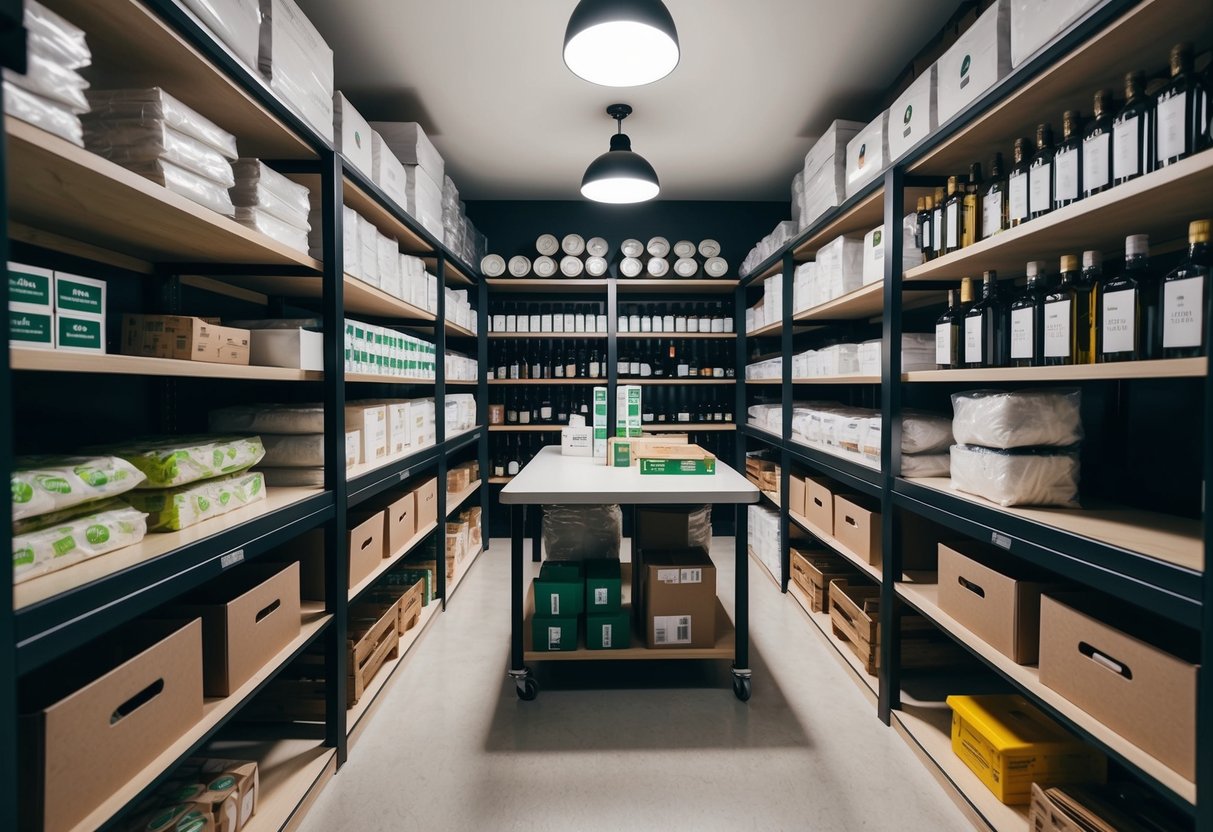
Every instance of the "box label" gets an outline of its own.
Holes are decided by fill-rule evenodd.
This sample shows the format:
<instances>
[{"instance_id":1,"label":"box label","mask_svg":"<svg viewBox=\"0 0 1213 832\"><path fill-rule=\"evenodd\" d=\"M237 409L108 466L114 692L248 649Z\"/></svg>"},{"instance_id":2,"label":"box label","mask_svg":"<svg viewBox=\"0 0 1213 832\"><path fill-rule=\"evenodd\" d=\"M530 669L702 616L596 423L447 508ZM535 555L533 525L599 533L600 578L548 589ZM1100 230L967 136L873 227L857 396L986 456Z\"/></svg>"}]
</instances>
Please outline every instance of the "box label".
<instances>
[{"instance_id":1,"label":"box label","mask_svg":"<svg viewBox=\"0 0 1213 832\"><path fill-rule=\"evenodd\" d=\"M79 318L56 314L57 326L57 347L61 349L82 350L98 352L104 352L104 341L102 329L102 323L100 319Z\"/></svg>"},{"instance_id":2,"label":"box label","mask_svg":"<svg viewBox=\"0 0 1213 832\"><path fill-rule=\"evenodd\" d=\"M601 628L601 636L602 646L605 648L612 648L612 624L603 624Z\"/></svg>"},{"instance_id":3,"label":"box label","mask_svg":"<svg viewBox=\"0 0 1213 832\"><path fill-rule=\"evenodd\" d=\"M653 620L654 624L654 644L688 644L692 641L691 634L692 621L690 616L683 615L681 616L655 616Z\"/></svg>"},{"instance_id":4,"label":"box label","mask_svg":"<svg viewBox=\"0 0 1213 832\"><path fill-rule=\"evenodd\" d=\"M19 303L43 307L51 307L51 280L49 272L31 267L26 267L15 264L10 264L8 276L9 300L10 304Z\"/></svg>"},{"instance_id":5,"label":"box label","mask_svg":"<svg viewBox=\"0 0 1213 832\"><path fill-rule=\"evenodd\" d=\"M681 581L681 571L676 568L671 569L658 569L657 576L659 582L667 584L679 584Z\"/></svg>"},{"instance_id":6,"label":"box label","mask_svg":"<svg viewBox=\"0 0 1213 832\"><path fill-rule=\"evenodd\" d=\"M682 584L697 584L702 583L702 568L686 568L680 570L680 578L679 582Z\"/></svg>"},{"instance_id":7,"label":"box label","mask_svg":"<svg viewBox=\"0 0 1213 832\"><path fill-rule=\"evenodd\" d=\"M599 606L608 604L608 589L604 587L594 589L594 604ZM609 625L605 626L609 629Z\"/></svg>"},{"instance_id":8,"label":"box label","mask_svg":"<svg viewBox=\"0 0 1213 832\"><path fill-rule=\"evenodd\" d=\"M55 283L56 299L56 309L101 316L105 311L105 282L56 273Z\"/></svg>"},{"instance_id":9,"label":"box label","mask_svg":"<svg viewBox=\"0 0 1213 832\"><path fill-rule=\"evenodd\" d=\"M550 593L550 611L551 615L556 616L560 614L560 597L558 593Z\"/></svg>"},{"instance_id":10,"label":"box label","mask_svg":"<svg viewBox=\"0 0 1213 832\"><path fill-rule=\"evenodd\" d=\"M54 332L51 315L10 309L9 314L10 342L20 344L24 346L36 346L51 348L54 344Z\"/></svg>"},{"instance_id":11,"label":"box label","mask_svg":"<svg viewBox=\"0 0 1213 832\"><path fill-rule=\"evenodd\" d=\"M558 626L550 626L547 628L548 632L548 650L560 650L562 628Z\"/></svg>"}]
</instances>

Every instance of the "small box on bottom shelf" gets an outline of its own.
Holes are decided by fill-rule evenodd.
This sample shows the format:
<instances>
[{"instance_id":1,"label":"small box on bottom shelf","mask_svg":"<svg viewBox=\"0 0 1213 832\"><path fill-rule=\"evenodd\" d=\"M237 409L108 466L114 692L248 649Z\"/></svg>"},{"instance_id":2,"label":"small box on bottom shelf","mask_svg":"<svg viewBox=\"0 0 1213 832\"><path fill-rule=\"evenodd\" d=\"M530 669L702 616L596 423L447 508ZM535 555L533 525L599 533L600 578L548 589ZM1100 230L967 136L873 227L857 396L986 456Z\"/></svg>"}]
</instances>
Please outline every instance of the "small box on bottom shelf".
<instances>
[{"instance_id":1,"label":"small box on bottom shelf","mask_svg":"<svg viewBox=\"0 0 1213 832\"><path fill-rule=\"evenodd\" d=\"M585 582L580 569L573 566L548 562L541 567L540 574L533 582L534 601L537 616L556 617L577 616L583 612L585 599Z\"/></svg>"},{"instance_id":2,"label":"small box on bottom shelf","mask_svg":"<svg viewBox=\"0 0 1213 832\"><path fill-rule=\"evenodd\" d=\"M829 592L830 582L837 579L848 580L860 577L858 571L841 558L822 552L806 552L794 548L790 551L791 574L792 580L807 596L811 611L818 613L829 612Z\"/></svg>"},{"instance_id":3,"label":"small box on bottom shelf","mask_svg":"<svg viewBox=\"0 0 1213 832\"><path fill-rule=\"evenodd\" d=\"M612 559L598 559L584 561L585 579L585 610L587 614L603 614L616 612L621 608L622 598L622 574L620 561Z\"/></svg>"},{"instance_id":4,"label":"small box on bottom shelf","mask_svg":"<svg viewBox=\"0 0 1213 832\"><path fill-rule=\"evenodd\" d=\"M614 612L594 612L586 615L586 648L592 650L628 649L631 645L632 625L632 613L630 609L621 609Z\"/></svg>"},{"instance_id":5,"label":"small box on bottom shelf","mask_svg":"<svg viewBox=\"0 0 1213 832\"><path fill-rule=\"evenodd\" d=\"M644 560L643 599L646 645L650 648L712 648L716 643L716 570L706 551L701 548L668 551L646 551Z\"/></svg>"},{"instance_id":6,"label":"small box on bottom shelf","mask_svg":"<svg viewBox=\"0 0 1213 832\"><path fill-rule=\"evenodd\" d=\"M880 664L880 631L879 587L852 583L846 579L835 579L830 582L829 594L829 607L832 631L835 636L846 643L864 665L869 675L877 675ZM966 657L964 650L922 616L904 612L899 618L901 641L901 660L903 668L926 668L946 666L963 662Z\"/></svg>"},{"instance_id":7,"label":"small box on bottom shelf","mask_svg":"<svg viewBox=\"0 0 1213 832\"><path fill-rule=\"evenodd\" d=\"M579 645L579 616L563 616L557 617L535 615L532 620L532 650L540 652L565 652L577 650Z\"/></svg>"}]
</instances>

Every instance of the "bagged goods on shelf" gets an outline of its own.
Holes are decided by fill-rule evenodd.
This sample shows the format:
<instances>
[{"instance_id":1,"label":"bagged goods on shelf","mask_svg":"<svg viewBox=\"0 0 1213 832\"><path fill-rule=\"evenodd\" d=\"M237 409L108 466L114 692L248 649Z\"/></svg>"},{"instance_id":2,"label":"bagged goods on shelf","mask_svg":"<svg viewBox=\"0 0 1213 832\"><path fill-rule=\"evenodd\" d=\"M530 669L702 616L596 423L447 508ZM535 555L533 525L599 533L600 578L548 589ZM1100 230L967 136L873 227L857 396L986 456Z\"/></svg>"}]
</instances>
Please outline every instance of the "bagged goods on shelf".
<instances>
[{"instance_id":1,"label":"bagged goods on shelf","mask_svg":"<svg viewBox=\"0 0 1213 832\"><path fill-rule=\"evenodd\" d=\"M847 147L847 197L852 196L879 176L887 166L889 162L888 129L889 115L888 111L884 111L852 138Z\"/></svg>"},{"instance_id":2,"label":"bagged goods on shelf","mask_svg":"<svg viewBox=\"0 0 1213 832\"><path fill-rule=\"evenodd\" d=\"M937 65L933 64L920 74L892 104L888 112L888 135L889 163L897 159L928 135L936 130L938 125L938 106Z\"/></svg>"},{"instance_id":3,"label":"bagged goods on shelf","mask_svg":"<svg viewBox=\"0 0 1213 832\"><path fill-rule=\"evenodd\" d=\"M280 219L306 231L310 230L308 218L311 208L311 191L307 186L296 183L256 158L241 158L231 163L236 185L231 190L234 204L239 207L254 207L262 209Z\"/></svg>"},{"instance_id":4,"label":"bagged goods on shelf","mask_svg":"<svg viewBox=\"0 0 1213 832\"><path fill-rule=\"evenodd\" d=\"M4 79L14 85L64 108L75 114L87 113L90 107L84 91L90 86L88 82L74 70L63 66L40 54L31 52L28 57L26 73L22 74L9 69L4 69L3 74Z\"/></svg>"},{"instance_id":5,"label":"bagged goods on shelf","mask_svg":"<svg viewBox=\"0 0 1213 832\"><path fill-rule=\"evenodd\" d=\"M82 144L79 114L88 110L88 103L83 94L89 84L76 71L91 65L91 56L83 31L33 0L25 4L23 20L27 35L28 63L26 74L20 74L6 68L3 72L5 95L5 113L32 124L78 145Z\"/></svg>"},{"instance_id":6,"label":"bagged goods on shelf","mask_svg":"<svg viewBox=\"0 0 1213 832\"><path fill-rule=\"evenodd\" d=\"M357 111L343 93L336 91L333 95L334 129L334 145L336 150L344 155L364 175L371 177L373 169L373 144L372 131L369 124Z\"/></svg>"},{"instance_id":7,"label":"bagged goods on shelf","mask_svg":"<svg viewBox=\"0 0 1213 832\"><path fill-rule=\"evenodd\" d=\"M132 162L124 165L127 169L148 179L183 197L224 216L233 217L236 211L226 187L178 166L162 160L144 162Z\"/></svg>"},{"instance_id":8,"label":"bagged goods on shelf","mask_svg":"<svg viewBox=\"0 0 1213 832\"><path fill-rule=\"evenodd\" d=\"M261 19L258 0L180 0L212 34L216 39L228 47L251 71L257 69Z\"/></svg>"},{"instance_id":9,"label":"bagged goods on shelf","mask_svg":"<svg viewBox=\"0 0 1213 832\"><path fill-rule=\"evenodd\" d=\"M23 23L26 30L26 43L29 54L41 56L69 69L83 69L91 65L91 52L87 44L84 31L35 0L27 0L24 4Z\"/></svg>"},{"instance_id":10,"label":"bagged goods on shelf","mask_svg":"<svg viewBox=\"0 0 1213 832\"><path fill-rule=\"evenodd\" d=\"M476 425L476 406L475 397L471 394L455 394L446 396L444 403L445 409L445 422L448 435L454 432L469 430Z\"/></svg>"},{"instance_id":11,"label":"bagged goods on shelf","mask_svg":"<svg viewBox=\"0 0 1213 832\"><path fill-rule=\"evenodd\" d=\"M1036 447L1070 447L1081 441L1084 435L1081 417L1081 390L1027 390L1011 392L992 390L971 391L952 395L954 413L953 430L957 443L1001 449Z\"/></svg>"},{"instance_id":12,"label":"bagged goods on shelf","mask_svg":"<svg viewBox=\"0 0 1213 832\"><path fill-rule=\"evenodd\" d=\"M96 557L139 542L143 539L147 531L145 516L139 509L123 506L77 517L44 529L14 535L12 542L15 584L57 570L89 558Z\"/></svg>"},{"instance_id":13,"label":"bagged goods on shelf","mask_svg":"<svg viewBox=\"0 0 1213 832\"><path fill-rule=\"evenodd\" d=\"M13 523L28 518L37 517L90 502L123 494L137 487L146 479L145 475L129 462L117 456L103 455L88 456L42 457L18 457L15 461L11 481Z\"/></svg>"},{"instance_id":14,"label":"bagged goods on shelf","mask_svg":"<svg viewBox=\"0 0 1213 832\"><path fill-rule=\"evenodd\" d=\"M262 461L266 467L296 468L323 467L325 458L324 436L322 432L317 434L262 434L261 439L265 449L265 455Z\"/></svg>"},{"instance_id":15,"label":"bagged goods on shelf","mask_svg":"<svg viewBox=\"0 0 1213 832\"><path fill-rule=\"evenodd\" d=\"M410 122L396 122L374 121L369 125L379 133L401 163L408 167L420 167L427 174L437 193L437 214L441 216L442 194L442 184L445 174L445 165L442 157L419 123Z\"/></svg>"},{"instance_id":16,"label":"bagged goods on shelf","mask_svg":"<svg viewBox=\"0 0 1213 832\"><path fill-rule=\"evenodd\" d=\"M259 437L219 436L201 435L137 441L106 449L111 453L124 459L143 473L147 478L136 487L143 490L170 488L243 471L257 464L264 457L264 448Z\"/></svg>"},{"instance_id":17,"label":"bagged goods on shelf","mask_svg":"<svg viewBox=\"0 0 1213 832\"><path fill-rule=\"evenodd\" d=\"M1010 0L1010 64L1012 68L1017 67L1040 48L1053 40L1089 9L1100 4L1098 0Z\"/></svg>"},{"instance_id":18,"label":"bagged goods on shelf","mask_svg":"<svg viewBox=\"0 0 1213 832\"><path fill-rule=\"evenodd\" d=\"M543 506L542 543L548 560L583 560L599 558L609 558L618 559L622 533L622 513L619 505Z\"/></svg>"},{"instance_id":19,"label":"bagged goods on shelf","mask_svg":"<svg viewBox=\"0 0 1213 832\"><path fill-rule=\"evenodd\" d=\"M166 127L199 141L229 160L236 160L238 156L235 137L182 103L158 87L125 89L91 90L87 94L91 109L87 119L91 122L120 122L125 126Z\"/></svg>"},{"instance_id":20,"label":"bagged goods on shelf","mask_svg":"<svg viewBox=\"0 0 1213 832\"><path fill-rule=\"evenodd\" d=\"M79 146L83 146L83 132L79 117L68 109L40 96L28 92L5 80L3 84L4 94L4 113L60 137Z\"/></svg>"},{"instance_id":21,"label":"bagged goods on shelf","mask_svg":"<svg viewBox=\"0 0 1213 832\"><path fill-rule=\"evenodd\" d=\"M1011 70L1009 0L996 0L956 41L937 61L937 78L938 120L940 124L945 123L1003 78ZM1051 2L1048 17L1053 16Z\"/></svg>"},{"instance_id":22,"label":"bagged goods on shelf","mask_svg":"<svg viewBox=\"0 0 1213 832\"><path fill-rule=\"evenodd\" d=\"M333 53L316 29L292 0L260 0L261 19L258 67L264 77L268 79L272 90L306 120L327 140L333 141L333 98L334 88Z\"/></svg>"},{"instance_id":23,"label":"bagged goods on shelf","mask_svg":"<svg viewBox=\"0 0 1213 832\"><path fill-rule=\"evenodd\" d=\"M234 219L246 227L259 232L301 253L307 253L309 249L308 232L278 218L263 209L252 207L236 207Z\"/></svg>"},{"instance_id":24,"label":"bagged goods on shelf","mask_svg":"<svg viewBox=\"0 0 1213 832\"><path fill-rule=\"evenodd\" d=\"M956 445L951 448L951 486L961 491L979 496L1003 506L1016 506L1020 505L1078 507L1078 492L1080 469L1077 453L1044 449L1003 450L967 445Z\"/></svg>"},{"instance_id":25,"label":"bagged goods on shelf","mask_svg":"<svg viewBox=\"0 0 1213 832\"><path fill-rule=\"evenodd\" d=\"M950 455L946 453L942 454L926 453L928 454L903 454L901 458L901 477L949 477L951 472Z\"/></svg>"},{"instance_id":26,"label":"bagged goods on shelf","mask_svg":"<svg viewBox=\"0 0 1213 832\"><path fill-rule=\"evenodd\" d=\"M936 369L936 363L934 335L921 333L905 333L902 337L901 359L902 363L902 372ZM859 344L859 373L863 375L879 376L882 372L882 342L879 338Z\"/></svg>"},{"instance_id":27,"label":"bagged goods on shelf","mask_svg":"<svg viewBox=\"0 0 1213 832\"><path fill-rule=\"evenodd\" d=\"M200 522L266 500L264 475L257 470L192 484L178 488L152 491L134 491L124 497L133 507L147 514L147 527L150 532L175 531L187 528Z\"/></svg>"},{"instance_id":28,"label":"bagged goods on shelf","mask_svg":"<svg viewBox=\"0 0 1213 832\"><path fill-rule=\"evenodd\" d=\"M304 435L309 434L322 434L324 430L324 409L322 405L255 404L231 406L210 411L208 420L209 430L216 433L255 433Z\"/></svg>"},{"instance_id":29,"label":"bagged goods on shelf","mask_svg":"<svg viewBox=\"0 0 1213 832\"><path fill-rule=\"evenodd\" d=\"M954 443L952 421L943 415L908 409L903 411L901 444L903 454L918 454L944 451Z\"/></svg>"}]
</instances>

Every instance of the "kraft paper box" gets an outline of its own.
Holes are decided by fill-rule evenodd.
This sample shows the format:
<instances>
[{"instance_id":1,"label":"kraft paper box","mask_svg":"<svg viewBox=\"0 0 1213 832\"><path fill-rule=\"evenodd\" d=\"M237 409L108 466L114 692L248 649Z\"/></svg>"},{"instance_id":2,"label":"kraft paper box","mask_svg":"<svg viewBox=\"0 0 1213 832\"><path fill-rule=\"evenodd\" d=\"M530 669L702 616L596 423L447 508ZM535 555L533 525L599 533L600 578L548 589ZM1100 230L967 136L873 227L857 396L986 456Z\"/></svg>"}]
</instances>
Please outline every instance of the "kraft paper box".
<instances>
[{"instance_id":1,"label":"kraft paper box","mask_svg":"<svg viewBox=\"0 0 1213 832\"><path fill-rule=\"evenodd\" d=\"M241 365L248 365L250 356L250 330L224 327L201 318L182 316L125 314L123 318L122 352L129 355Z\"/></svg>"},{"instance_id":2,"label":"kraft paper box","mask_svg":"<svg viewBox=\"0 0 1213 832\"><path fill-rule=\"evenodd\" d=\"M53 293L54 271L26 265L10 261L8 265L9 308L20 308L35 312L47 314L53 311Z\"/></svg>"},{"instance_id":3,"label":"kraft paper box","mask_svg":"<svg viewBox=\"0 0 1213 832\"><path fill-rule=\"evenodd\" d=\"M359 464L362 460L361 458L362 446L362 437L361 430L346 430L346 465L347 469Z\"/></svg>"},{"instance_id":4,"label":"kraft paper box","mask_svg":"<svg viewBox=\"0 0 1213 832\"><path fill-rule=\"evenodd\" d=\"M675 648L679 647L706 648L716 646L716 570L711 560L702 549L651 551L645 552L643 602L647 646L651 648Z\"/></svg>"},{"instance_id":5,"label":"kraft paper box","mask_svg":"<svg viewBox=\"0 0 1213 832\"><path fill-rule=\"evenodd\" d=\"M351 429L360 430L362 435L362 463L371 464L384 461L388 454L387 421L386 406L370 406L351 404L345 408L346 425Z\"/></svg>"},{"instance_id":6,"label":"kraft paper box","mask_svg":"<svg viewBox=\"0 0 1213 832\"><path fill-rule=\"evenodd\" d=\"M363 174L371 179L373 170L373 146L372 131L369 124L357 111L343 93L337 91L333 96L334 126L334 137L335 149L342 153Z\"/></svg>"}]
</instances>

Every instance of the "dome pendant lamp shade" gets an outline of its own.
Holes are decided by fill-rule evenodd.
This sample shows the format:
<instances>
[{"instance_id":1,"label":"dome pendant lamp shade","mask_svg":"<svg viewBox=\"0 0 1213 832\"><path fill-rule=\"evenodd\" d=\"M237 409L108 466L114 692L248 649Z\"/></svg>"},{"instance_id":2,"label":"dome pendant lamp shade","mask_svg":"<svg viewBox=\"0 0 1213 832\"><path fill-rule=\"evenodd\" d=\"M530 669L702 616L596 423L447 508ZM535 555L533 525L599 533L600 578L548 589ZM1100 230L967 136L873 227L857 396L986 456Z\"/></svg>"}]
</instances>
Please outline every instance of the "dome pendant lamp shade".
<instances>
[{"instance_id":1,"label":"dome pendant lamp shade","mask_svg":"<svg viewBox=\"0 0 1213 832\"><path fill-rule=\"evenodd\" d=\"M580 0L572 14L565 35L563 56L567 66L576 75L595 84L616 87L640 86L660 80L673 71L679 62L680 52L677 34L673 19L662 0Z\"/></svg>"},{"instance_id":2,"label":"dome pendant lamp shade","mask_svg":"<svg viewBox=\"0 0 1213 832\"><path fill-rule=\"evenodd\" d=\"M650 163L638 154L632 151L629 137L622 133L622 122L632 111L628 105L617 104L607 108L607 113L617 120L619 132L611 139L610 150L597 158L588 167L582 181L581 194L588 199L602 203L623 204L643 202L655 198L660 192L658 177Z\"/></svg>"}]
</instances>

